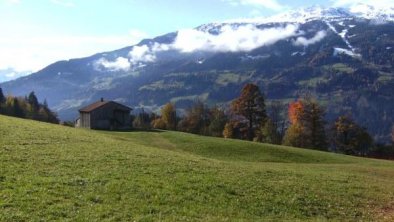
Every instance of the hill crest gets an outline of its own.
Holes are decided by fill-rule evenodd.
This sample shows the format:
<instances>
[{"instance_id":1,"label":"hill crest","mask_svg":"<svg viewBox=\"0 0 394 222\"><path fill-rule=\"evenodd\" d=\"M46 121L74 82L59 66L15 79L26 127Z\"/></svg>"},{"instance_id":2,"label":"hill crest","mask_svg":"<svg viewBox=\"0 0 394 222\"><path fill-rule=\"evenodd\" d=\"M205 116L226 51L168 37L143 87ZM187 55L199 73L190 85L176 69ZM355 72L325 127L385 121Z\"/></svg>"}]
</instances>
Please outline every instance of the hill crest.
<instances>
[{"instance_id":1,"label":"hill crest","mask_svg":"<svg viewBox=\"0 0 394 222\"><path fill-rule=\"evenodd\" d=\"M388 141L388 135L394 120L392 119L394 107L392 107L394 78L393 58L394 42L394 23L390 22L391 14L371 7L367 15L376 15L377 20L372 20L368 17L354 17L348 10L312 8L294 12L282 17L292 19L293 23L213 23L193 29L183 30L143 41L137 45L110 52L99 53L90 57L57 62L34 74L1 85L5 92L17 95L25 95L32 91L47 99L51 108L55 109L63 120L71 120L77 117L77 112L79 108L103 97L107 99L118 101L130 106L155 111L168 101L174 102L180 110L187 108L194 100L199 99L209 104L225 105L235 98L243 85L248 82L254 82L261 87L269 100L292 101L306 91L313 92L327 107L327 119L334 119L338 114L352 113L359 124L367 127L379 141ZM306 21L297 24L293 17L298 15ZM380 17L386 18L385 23L378 22Z\"/></svg>"}]
</instances>

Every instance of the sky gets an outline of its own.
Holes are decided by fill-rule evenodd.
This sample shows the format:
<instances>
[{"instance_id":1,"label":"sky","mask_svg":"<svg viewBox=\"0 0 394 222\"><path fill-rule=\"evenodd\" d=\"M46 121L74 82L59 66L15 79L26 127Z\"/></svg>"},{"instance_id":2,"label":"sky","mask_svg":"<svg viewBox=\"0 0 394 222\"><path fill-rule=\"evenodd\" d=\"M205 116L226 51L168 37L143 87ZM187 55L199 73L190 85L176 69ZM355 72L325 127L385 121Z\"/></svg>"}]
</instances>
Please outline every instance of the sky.
<instances>
[{"instance_id":1,"label":"sky","mask_svg":"<svg viewBox=\"0 0 394 222\"><path fill-rule=\"evenodd\" d=\"M383 3L392 0L254 0L114 0L110 1L106 0L0 0L0 82L16 78L27 73L37 71L56 61L89 56L99 52L110 51L135 44L143 39L161 35L178 30L193 28L206 23L246 18L264 17L301 7L307 7L312 5L333 6L344 6L360 2L375 3L381 1Z\"/></svg>"}]
</instances>

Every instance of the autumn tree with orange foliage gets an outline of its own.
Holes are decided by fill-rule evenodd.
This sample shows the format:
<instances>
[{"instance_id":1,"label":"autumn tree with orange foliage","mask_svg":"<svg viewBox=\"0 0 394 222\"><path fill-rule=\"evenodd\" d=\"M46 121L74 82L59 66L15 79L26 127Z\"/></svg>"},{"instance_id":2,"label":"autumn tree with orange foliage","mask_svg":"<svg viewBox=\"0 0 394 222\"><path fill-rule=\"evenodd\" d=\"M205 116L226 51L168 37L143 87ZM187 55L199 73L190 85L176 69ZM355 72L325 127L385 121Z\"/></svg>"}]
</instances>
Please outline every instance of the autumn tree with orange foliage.
<instances>
[{"instance_id":1,"label":"autumn tree with orange foliage","mask_svg":"<svg viewBox=\"0 0 394 222\"><path fill-rule=\"evenodd\" d=\"M301 101L297 101L289 104L288 112L289 120L291 124L296 124L301 121L302 117L303 112L304 114L304 103Z\"/></svg>"},{"instance_id":2,"label":"autumn tree with orange foliage","mask_svg":"<svg viewBox=\"0 0 394 222\"><path fill-rule=\"evenodd\" d=\"M231 105L231 109L234 114L244 117L248 123L247 136L248 140L253 140L256 133L256 131L260 129L262 125L264 125L267 115L266 116L265 103L264 98L258 86L250 83L245 85L242 89L241 94Z\"/></svg>"},{"instance_id":3,"label":"autumn tree with orange foliage","mask_svg":"<svg viewBox=\"0 0 394 222\"><path fill-rule=\"evenodd\" d=\"M291 124L286 133L284 139L284 144L297 147L310 148L323 150L327 150L327 143L325 131L324 110L314 99L308 97L294 102L289 105L288 114L289 120Z\"/></svg>"}]
</instances>

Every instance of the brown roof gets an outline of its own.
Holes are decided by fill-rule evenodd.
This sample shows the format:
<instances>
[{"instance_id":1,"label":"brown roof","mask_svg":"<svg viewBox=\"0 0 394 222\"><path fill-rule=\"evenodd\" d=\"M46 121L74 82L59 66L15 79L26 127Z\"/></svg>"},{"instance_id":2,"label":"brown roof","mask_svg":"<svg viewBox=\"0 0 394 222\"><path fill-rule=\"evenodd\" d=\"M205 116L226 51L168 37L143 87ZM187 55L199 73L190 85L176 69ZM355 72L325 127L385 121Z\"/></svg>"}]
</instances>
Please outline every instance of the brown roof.
<instances>
[{"instance_id":1,"label":"brown roof","mask_svg":"<svg viewBox=\"0 0 394 222\"><path fill-rule=\"evenodd\" d=\"M119 103L112 101L98 101L80 109L79 112L90 112L105 105L110 103L114 103L121 106L125 109L131 110L133 109L129 107Z\"/></svg>"}]
</instances>

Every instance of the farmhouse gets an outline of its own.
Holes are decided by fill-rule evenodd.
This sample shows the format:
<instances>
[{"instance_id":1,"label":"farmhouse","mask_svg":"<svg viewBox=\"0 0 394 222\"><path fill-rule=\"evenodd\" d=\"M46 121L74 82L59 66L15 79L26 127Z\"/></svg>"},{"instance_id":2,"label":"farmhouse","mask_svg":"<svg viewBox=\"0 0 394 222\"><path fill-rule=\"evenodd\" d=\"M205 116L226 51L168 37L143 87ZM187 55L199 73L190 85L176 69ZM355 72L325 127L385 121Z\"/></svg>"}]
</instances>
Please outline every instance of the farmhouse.
<instances>
[{"instance_id":1,"label":"farmhouse","mask_svg":"<svg viewBox=\"0 0 394 222\"><path fill-rule=\"evenodd\" d=\"M85 107L79 110L80 116L76 123L76 127L101 130L106 130L127 129L131 128L130 117L130 111L132 111L132 108L126 106L116 102L112 101L105 101L102 97L101 100Z\"/></svg>"}]
</instances>

